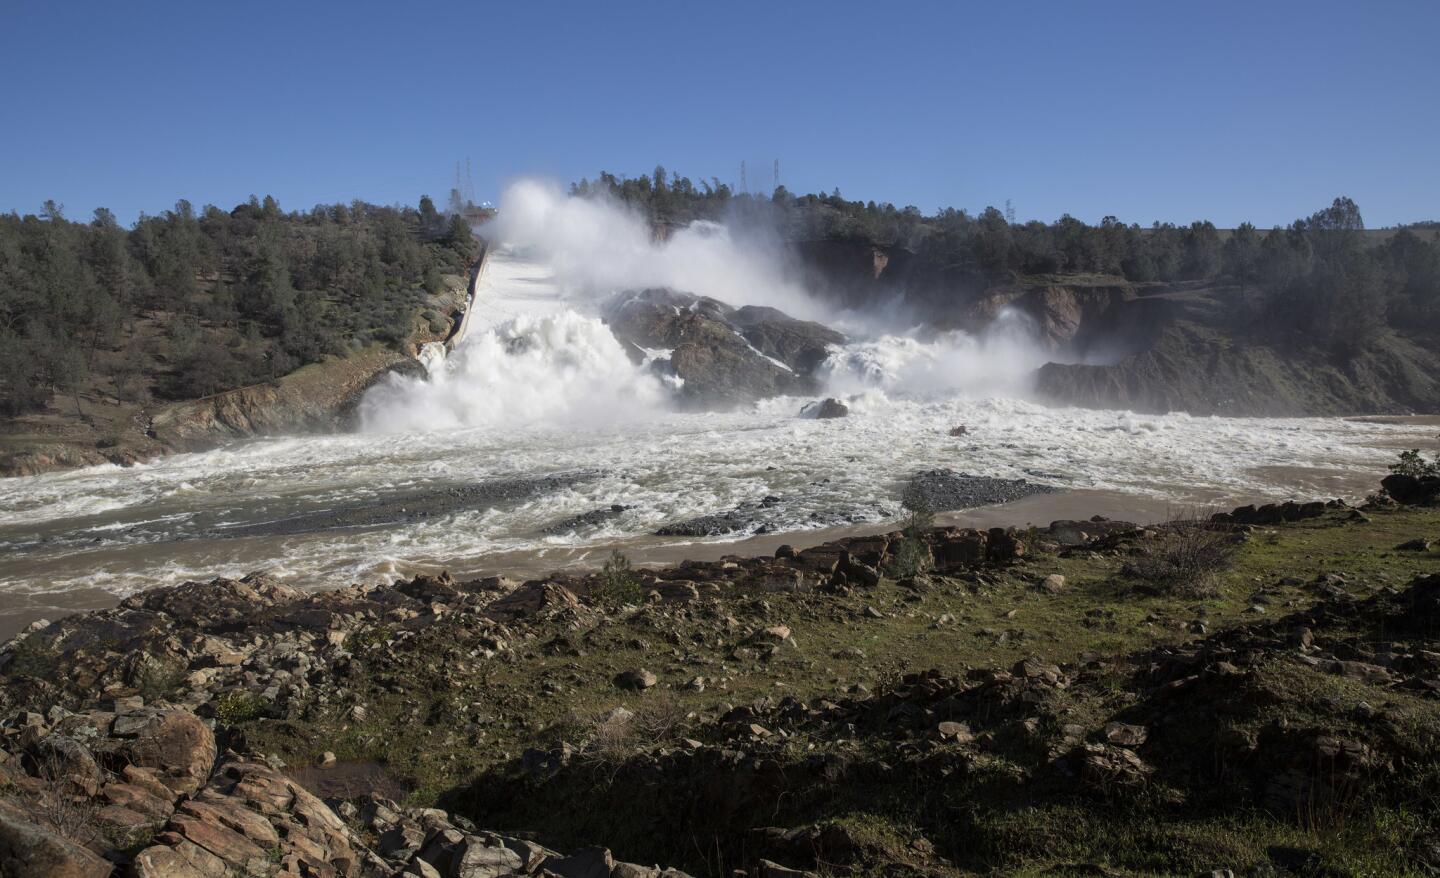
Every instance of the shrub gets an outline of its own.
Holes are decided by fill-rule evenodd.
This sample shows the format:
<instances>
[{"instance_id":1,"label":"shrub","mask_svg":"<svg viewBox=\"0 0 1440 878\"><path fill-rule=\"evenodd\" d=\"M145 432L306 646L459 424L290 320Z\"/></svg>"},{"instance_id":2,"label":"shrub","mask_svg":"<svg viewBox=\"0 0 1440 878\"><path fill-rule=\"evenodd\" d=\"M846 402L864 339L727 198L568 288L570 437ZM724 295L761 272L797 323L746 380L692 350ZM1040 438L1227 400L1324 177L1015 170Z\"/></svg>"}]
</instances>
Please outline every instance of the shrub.
<instances>
[{"instance_id":1,"label":"shrub","mask_svg":"<svg viewBox=\"0 0 1440 878\"><path fill-rule=\"evenodd\" d=\"M600 572L600 582L593 588L591 593L596 600L604 604L620 605L638 602L642 596L641 584L634 575L628 558L618 549L614 549Z\"/></svg>"},{"instance_id":2,"label":"shrub","mask_svg":"<svg viewBox=\"0 0 1440 878\"><path fill-rule=\"evenodd\" d=\"M217 718L222 725L232 726L258 718L263 712L264 704L259 697L251 693L239 690L231 690L223 693L216 698L213 704Z\"/></svg>"},{"instance_id":3,"label":"shrub","mask_svg":"<svg viewBox=\"0 0 1440 878\"><path fill-rule=\"evenodd\" d=\"M100 802L76 788L70 778L70 770L60 749L52 747L43 747L31 757L31 773L36 781L19 788L18 802L37 822L64 837L81 845L89 845L101 837L101 825L97 818Z\"/></svg>"},{"instance_id":4,"label":"shrub","mask_svg":"<svg viewBox=\"0 0 1440 878\"><path fill-rule=\"evenodd\" d=\"M1432 460L1426 460L1419 449L1410 449L1399 454L1397 462L1390 465L1389 469L1393 474L1405 476L1420 477L1431 477L1440 476L1440 453Z\"/></svg>"},{"instance_id":5,"label":"shrub","mask_svg":"<svg viewBox=\"0 0 1440 878\"><path fill-rule=\"evenodd\" d=\"M1209 522L1207 516L1195 514L1178 514L1159 527L1159 538L1148 546L1144 555L1126 565L1125 572L1169 590L1198 595L1214 593L1218 574L1229 566L1237 548L1236 537L1227 527Z\"/></svg>"},{"instance_id":6,"label":"shrub","mask_svg":"<svg viewBox=\"0 0 1440 878\"><path fill-rule=\"evenodd\" d=\"M610 779L633 757L657 745L662 745L674 738L688 720L687 709L673 693L657 693L652 697L620 708L597 712L573 712L550 727L550 743L555 747L567 742L577 747L576 758Z\"/></svg>"},{"instance_id":7,"label":"shrub","mask_svg":"<svg viewBox=\"0 0 1440 878\"><path fill-rule=\"evenodd\" d=\"M910 515L902 532L903 536L884 568L887 575L895 579L904 579L924 574L933 566L933 559L926 537L934 525L934 514L921 500L905 503Z\"/></svg>"}]
</instances>

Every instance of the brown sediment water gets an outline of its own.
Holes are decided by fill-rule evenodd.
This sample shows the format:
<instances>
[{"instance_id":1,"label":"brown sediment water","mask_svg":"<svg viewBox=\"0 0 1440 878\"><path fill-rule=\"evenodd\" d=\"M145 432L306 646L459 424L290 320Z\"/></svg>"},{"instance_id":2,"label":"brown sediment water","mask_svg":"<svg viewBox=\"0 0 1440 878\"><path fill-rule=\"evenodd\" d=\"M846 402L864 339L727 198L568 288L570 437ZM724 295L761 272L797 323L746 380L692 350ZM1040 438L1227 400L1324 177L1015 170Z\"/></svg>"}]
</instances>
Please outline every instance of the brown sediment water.
<instances>
[{"instance_id":1,"label":"brown sediment water","mask_svg":"<svg viewBox=\"0 0 1440 878\"><path fill-rule=\"evenodd\" d=\"M78 612L110 608L120 599L112 593L98 588L74 589L42 594L7 594L0 601L0 641L7 640L38 620L45 619L51 620Z\"/></svg>"},{"instance_id":2,"label":"brown sediment water","mask_svg":"<svg viewBox=\"0 0 1440 878\"><path fill-rule=\"evenodd\" d=\"M602 565L613 550L618 549L636 566L662 567L688 560L714 560L727 555L755 556L772 554L781 544L803 549L843 537L890 532L898 526L896 521L751 536L731 541L648 536L598 545L494 553L475 560L454 565L427 562L410 566L416 573L446 570L461 579L501 574L514 578L540 577L554 571L595 569ZM1013 502L968 511L937 514L937 524L979 528L1044 525L1058 519L1085 519L1098 514L1113 519L1146 523L1168 519L1176 510L1174 504L1143 496L1111 491L1080 490L1049 494L1038 494ZM0 606L0 638L9 638L39 618L52 620L71 613L115 606L120 598L102 589L90 588L36 594L6 595ZM346 583L337 582L328 584L337 587Z\"/></svg>"},{"instance_id":3,"label":"brown sediment water","mask_svg":"<svg viewBox=\"0 0 1440 878\"><path fill-rule=\"evenodd\" d=\"M897 404L828 424L765 411L666 417L647 430L296 437L244 444L125 471L101 468L4 482L0 492L0 637L8 637L38 619L111 606L123 595L154 586L265 570L302 589L380 582L445 569L460 577L501 574L524 579L553 571L597 569L615 548L639 566L771 553L784 542L801 548L841 537L895 529L906 478L932 468L1045 482L1066 490L938 517L940 523L979 527L1037 525L1096 516L1139 522L1285 499L1361 498L1373 491L1397 449L1427 444L1440 418L1351 420L1140 419L1113 413L957 402L941 405ZM780 500L764 534L735 539L655 536L663 524L746 507L773 493ZM553 538L545 528L556 521L614 505L633 510L615 521ZM974 426L962 441L948 435L948 425L964 420Z\"/></svg>"},{"instance_id":4,"label":"brown sediment water","mask_svg":"<svg viewBox=\"0 0 1440 878\"><path fill-rule=\"evenodd\" d=\"M453 564L437 562L406 565L412 573L437 573L445 569L458 578L471 578L501 574L514 578L535 578L552 572L598 569L616 548L637 566L664 567L688 560L715 560L727 555L754 556L772 554L781 544L803 549L843 537L891 532L900 525L895 521L750 536L729 541L646 536L586 546L558 547L494 553ZM1043 526L1060 519L1085 520L1097 515L1142 524L1160 522L1179 515L1205 514L1249 503L1273 502L1276 497L1227 495L1211 491L1182 504L1150 496L1114 491L1081 489L1029 496L1013 502L964 511L941 513L935 517L936 524L978 528ZM118 604L119 596L98 588L84 588L46 593L5 595L0 604L0 639L7 639L38 619L53 619L76 612L108 608ZM1357 498L1374 489L1374 475L1301 467L1255 468L1263 480L1313 486L1314 490L1297 493L1296 499ZM326 584L335 588L347 583L335 582ZM165 547L149 547L149 551L162 551Z\"/></svg>"}]
</instances>

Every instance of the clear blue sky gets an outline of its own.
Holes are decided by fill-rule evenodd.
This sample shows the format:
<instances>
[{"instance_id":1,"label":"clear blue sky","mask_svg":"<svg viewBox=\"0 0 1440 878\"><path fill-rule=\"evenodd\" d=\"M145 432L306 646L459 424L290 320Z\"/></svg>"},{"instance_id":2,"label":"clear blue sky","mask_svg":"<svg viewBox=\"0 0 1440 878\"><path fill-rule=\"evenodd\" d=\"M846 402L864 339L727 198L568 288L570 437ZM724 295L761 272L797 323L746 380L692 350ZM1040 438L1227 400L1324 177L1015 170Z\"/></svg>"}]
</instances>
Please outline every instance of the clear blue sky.
<instances>
[{"instance_id":1,"label":"clear blue sky","mask_svg":"<svg viewBox=\"0 0 1440 878\"><path fill-rule=\"evenodd\" d=\"M1213 219L1220 225L1285 223L1344 194L1356 199L1371 227L1440 217L1440 2L952 3L422 3L315 2L49 3L0 0L0 209L33 212L53 197L76 219L104 204L126 221L170 207L178 197L229 207L252 194L273 193L289 209L352 199L414 203L422 192L445 198L457 159L471 158L478 198L491 199L515 175L540 174L566 181L608 170L643 174L659 163L690 175L738 182L740 160L749 162L751 187L769 189L775 157L788 188L916 205L928 212L945 205L978 209L1010 199L1021 218L1118 216L1127 221Z\"/></svg>"}]
</instances>

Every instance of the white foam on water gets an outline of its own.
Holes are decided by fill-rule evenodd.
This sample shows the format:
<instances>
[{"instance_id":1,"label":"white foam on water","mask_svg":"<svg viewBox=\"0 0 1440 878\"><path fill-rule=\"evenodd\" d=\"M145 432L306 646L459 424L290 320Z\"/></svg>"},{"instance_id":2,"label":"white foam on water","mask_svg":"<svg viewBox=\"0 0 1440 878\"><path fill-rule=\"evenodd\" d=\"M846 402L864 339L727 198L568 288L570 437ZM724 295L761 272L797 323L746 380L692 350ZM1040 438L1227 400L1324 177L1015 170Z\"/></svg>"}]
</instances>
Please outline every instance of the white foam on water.
<instances>
[{"instance_id":1,"label":"white foam on water","mask_svg":"<svg viewBox=\"0 0 1440 878\"><path fill-rule=\"evenodd\" d=\"M616 267L583 278L577 259L592 250L594 225L613 216L581 217L591 230L559 242L532 233L528 252L502 246L492 249L465 341L449 354L427 348L425 378L390 378L364 399L360 434L271 438L171 457L125 470L110 466L0 481L0 595L100 587L121 595L144 587L270 568L307 587L387 579L441 565L475 571L500 551L542 556L573 548L632 544L666 524L778 496L772 527L795 532L833 523L838 513L855 522L878 522L896 515L903 481L916 471L934 467L1167 499L1179 505L1221 497L1310 497L1305 471L1347 472L1379 477L1401 443L1424 445L1434 427L1326 419L1234 419L1051 408L1025 401L1027 375L1042 361L1022 319L1010 314L982 336L890 332L833 349L823 369L827 394L845 397L850 417L821 421L798 417L808 399L778 398L730 412L696 413L672 409L673 388L631 358L591 309L596 290L648 277L711 295L765 273L745 268L700 284L714 254L736 246L711 228L661 247L626 225ZM552 493L493 509L473 509L382 527L275 536L220 537L238 527L492 480L578 473L588 478ZM630 508L596 527L547 535L547 524L616 504ZM658 350L643 352L650 362L670 356ZM534 257L548 251L554 266Z\"/></svg>"},{"instance_id":2,"label":"white foam on water","mask_svg":"<svg viewBox=\"0 0 1440 878\"><path fill-rule=\"evenodd\" d=\"M977 336L958 331L935 334L925 339L919 331L901 335L887 333L870 340L859 340L834 349L822 366L822 374L829 390L837 395L877 390L916 397L961 395L968 397L1025 396L1030 390L1032 372L1048 359L1033 339L1032 329L1027 319L1018 312L1007 308L983 334Z\"/></svg>"},{"instance_id":3,"label":"white foam on water","mask_svg":"<svg viewBox=\"0 0 1440 878\"><path fill-rule=\"evenodd\" d=\"M525 552L635 540L667 523L734 508L772 494L783 498L779 530L805 530L840 509L861 521L880 521L896 513L902 481L916 470L940 466L980 474L1131 493L1184 504L1213 496L1295 496L1300 478L1264 472L1265 466L1382 473L1401 437L1423 439L1426 428L1328 419L1231 419L1048 408L1016 399L898 399L874 390L854 399L850 417L824 422L797 417L804 400L777 398L738 412L702 414L651 410L642 422L492 424L455 429L264 440L198 454L178 455L136 470L95 469L5 481L6 511L0 539L0 591L41 592L96 586L123 593L154 585L276 567L304 586L380 580L435 564L476 570L495 552ZM595 476L563 490L497 510L473 510L380 529L218 540L201 529L202 522L241 524L438 486L589 470ZM558 536L540 532L548 523L614 504L631 508L599 528ZM167 520L185 539L159 544L114 525ZM36 538L104 527L101 544L36 543ZM969 428L962 439L947 435L957 423Z\"/></svg>"},{"instance_id":4,"label":"white foam on water","mask_svg":"<svg viewBox=\"0 0 1440 878\"><path fill-rule=\"evenodd\" d=\"M572 424L633 420L663 405L668 394L656 376L631 361L620 344L599 319L563 310L543 316L522 314L497 325L471 334L447 357L428 367L424 378L393 375L366 395L360 409L362 429L367 432L427 431L466 428L511 428L561 418Z\"/></svg>"}]
</instances>

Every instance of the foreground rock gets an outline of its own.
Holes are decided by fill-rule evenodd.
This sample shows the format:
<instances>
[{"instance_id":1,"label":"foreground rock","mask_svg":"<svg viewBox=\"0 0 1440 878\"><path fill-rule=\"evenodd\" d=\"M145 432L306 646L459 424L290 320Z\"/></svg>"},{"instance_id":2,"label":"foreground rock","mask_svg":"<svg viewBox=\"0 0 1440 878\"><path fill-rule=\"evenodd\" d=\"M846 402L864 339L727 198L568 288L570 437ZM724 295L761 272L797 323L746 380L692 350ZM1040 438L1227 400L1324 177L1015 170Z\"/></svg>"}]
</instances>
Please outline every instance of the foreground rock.
<instances>
[{"instance_id":1,"label":"foreground rock","mask_svg":"<svg viewBox=\"0 0 1440 878\"><path fill-rule=\"evenodd\" d=\"M79 844L51 829L35 822L33 813L0 799L0 876L48 876L52 878L107 878L113 870L113 864Z\"/></svg>"},{"instance_id":2,"label":"foreground rock","mask_svg":"<svg viewBox=\"0 0 1440 878\"><path fill-rule=\"evenodd\" d=\"M1382 479L1382 486L1386 493L1397 502L1406 505L1440 505L1440 476L1413 476L1393 474Z\"/></svg>"},{"instance_id":3,"label":"foreground rock","mask_svg":"<svg viewBox=\"0 0 1440 878\"><path fill-rule=\"evenodd\" d=\"M1371 873L1403 874L1396 862L1427 863L1440 692L1440 580L1420 553L1387 554L1385 569L1426 572L1372 583L1333 571L1300 580L1288 555L1280 584L1247 568L1229 584L1244 594L1205 601L1157 596L1124 569L1168 545L1160 529L1097 518L1030 530L944 528L841 539L814 547L632 571L628 583L596 574L461 581L445 574L307 595L261 576L151 590L110 609L38 626L0 651L0 799L0 852L20 847L38 875L64 868L141 875L511 876L516 875L679 876L656 861L709 875L718 856L747 877L806 873L950 876L979 868L1004 875L1051 848L1014 835L1014 802L1026 803L1025 827L1075 827L1101 835L1140 819L1159 840L1100 864L1119 873L1192 872L1198 855L1241 874L1287 874L1263 844L1225 842L1189 855L1174 845L1217 815L1249 814L1254 833L1284 839L1318 864L1328 855L1297 815L1350 815L1356 800L1419 814L1416 831L1388 843L1399 852ZM1339 504L1321 504L1321 515L1266 527L1264 552L1283 552L1287 541L1370 539L1383 553L1433 519L1427 510L1377 511L1366 525ZM1261 536L1232 515L1230 525L1196 524L1243 543ZM881 831L844 816L894 800ZM969 809L962 829L954 821L954 802ZM68 812L99 831L81 835ZM407 794L438 808L405 808Z\"/></svg>"},{"instance_id":4,"label":"foreground rock","mask_svg":"<svg viewBox=\"0 0 1440 878\"><path fill-rule=\"evenodd\" d=\"M0 799L0 875L105 878L118 870L135 878L226 878L230 876L316 876L320 878L386 878L397 875L466 878L533 875L684 876L681 872L617 862L605 849L584 850L568 857L526 840L477 831L466 822L434 809L407 809L374 795L361 811L348 802L349 821L263 757L226 754L216 766L216 746L209 727L196 715L174 706L132 704L122 710L50 711L54 722L32 714L17 715L5 723L0 775L20 803ZM62 750L63 760L40 759L47 750Z\"/></svg>"}]
</instances>

